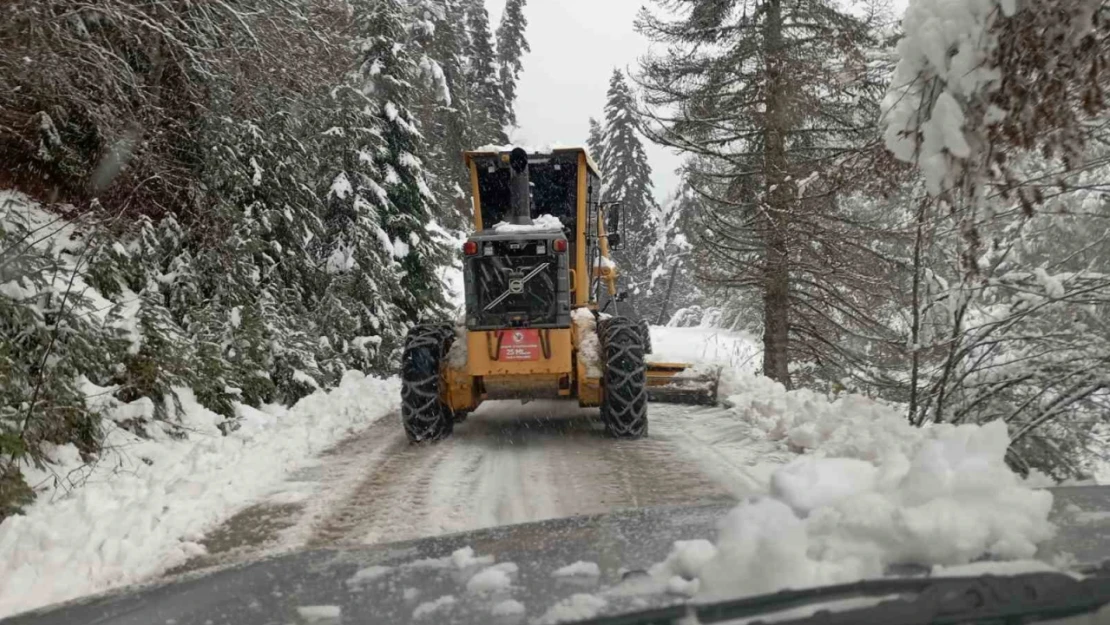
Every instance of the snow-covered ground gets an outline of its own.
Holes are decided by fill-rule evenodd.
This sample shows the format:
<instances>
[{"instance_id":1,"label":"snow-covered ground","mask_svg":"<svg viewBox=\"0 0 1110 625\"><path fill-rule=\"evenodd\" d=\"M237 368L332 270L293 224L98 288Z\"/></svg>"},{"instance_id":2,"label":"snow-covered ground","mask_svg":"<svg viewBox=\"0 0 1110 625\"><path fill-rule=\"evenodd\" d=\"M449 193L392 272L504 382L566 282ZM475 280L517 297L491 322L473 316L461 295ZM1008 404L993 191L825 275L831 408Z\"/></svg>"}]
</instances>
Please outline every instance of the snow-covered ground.
<instances>
[{"instance_id":1,"label":"snow-covered ground","mask_svg":"<svg viewBox=\"0 0 1110 625\"><path fill-rule=\"evenodd\" d=\"M94 467L79 467L73 450L57 449L59 464L35 478L42 482L64 475L26 513L0 524L0 616L127 583L150 579L200 553L203 536L246 507L294 507L277 542L233 555L239 559L302 546L379 543L490 526L642 506L730 501L740 502L721 522L719 533L676 544L672 556L651 570L657 588L694 595L744 594L879 575L891 563L957 567L984 556L1009 561L1029 559L1054 530L1047 520L1053 497L1022 482L1003 462L1007 441L1005 425L911 428L898 408L858 396L827 397L807 390L790 390L749 372L758 349L749 336L702 328L654 328L656 359L725 365L721 407L651 405L651 437L638 441L609 441L599 434L595 412L556 402L490 402L457 427L452 438L434 446L410 447L396 421L376 421L396 408L397 384L349 374L337 391L312 395L288 410L244 411L244 428L223 438L212 415L188 401L189 440L140 440L119 429L112 430L108 454ZM551 617L594 609L606 600L585 595L551 613ZM492 571L474 582L475 593L504 583L504 575ZM567 563L566 576L592 575L590 562ZM115 407L120 411L147 409L140 406Z\"/></svg>"},{"instance_id":2,"label":"snow-covered ground","mask_svg":"<svg viewBox=\"0 0 1110 625\"><path fill-rule=\"evenodd\" d=\"M678 586L681 578L699 580L687 590L715 596L762 593L780 588L832 583L880 575L891 564L961 565L983 556L1004 560L1033 558L1039 543L1053 536L1054 527L1047 521L1053 495L1026 484L1005 465L1006 424L909 427L900 410L857 395L831 400L807 390L788 391L764 377L740 376L731 388L729 417L719 416L702 427L687 419L682 425L731 461L748 467L749 487L759 496L743 501L721 523L716 545L701 540L677 545L671 558L654 572ZM747 457L752 441L763 441L795 456L784 463Z\"/></svg>"},{"instance_id":3,"label":"snow-covered ground","mask_svg":"<svg viewBox=\"0 0 1110 625\"><path fill-rule=\"evenodd\" d=\"M745 333L717 328L690 327L683 328L652 326L651 331L653 352L647 359L653 362L683 362L694 363L704 366L719 366L724 367L736 373L751 373L759 367L758 357L760 350L756 338Z\"/></svg>"},{"instance_id":4,"label":"snow-covered ground","mask_svg":"<svg viewBox=\"0 0 1110 625\"><path fill-rule=\"evenodd\" d=\"M317 392L288 409L275 406L264 412L241 406L242 428L224 437L215 425L224 419L198 405L188 389L180 389L184 412L182 425L189 433L187 440L174 439L152 426L149 440L141 439L106 419L106 448L96 465L83 465L72 445L54 449L55 464L42 471L29 466L23 470L29 484L41 490L38 499L21 515L9 517L0 524L0 617L28 609L151 578L204 551L197 541L209 530L240 509L264 495L294 471L311 464L318 453L397 409L400 388L396 380L384 381L349 371L340 386L330 392ZM121 406L104 390L87 385L90 396L122 419L154 409L148 399Z\"/></svg>"}]
</instances>

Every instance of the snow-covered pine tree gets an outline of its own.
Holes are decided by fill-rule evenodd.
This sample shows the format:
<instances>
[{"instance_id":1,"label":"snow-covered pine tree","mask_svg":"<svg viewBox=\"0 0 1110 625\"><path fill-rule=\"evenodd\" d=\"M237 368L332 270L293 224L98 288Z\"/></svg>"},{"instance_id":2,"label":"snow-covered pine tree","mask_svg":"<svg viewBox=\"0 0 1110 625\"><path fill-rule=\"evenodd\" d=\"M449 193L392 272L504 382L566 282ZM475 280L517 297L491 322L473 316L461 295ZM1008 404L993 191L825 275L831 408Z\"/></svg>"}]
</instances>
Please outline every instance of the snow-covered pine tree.
<instances>
[{"instance_id":1,"label":"snow-covered pine tree","mask_svg":"<svg viewBox=\"0 0 1110 625\"><path fill-rule=\"evenodd\" d=\"M640 78L647 110L643 125L650 139L700 157L693 162L697 192L714 200L719 209L707 213L705 240L714 253L717 284L758 290L763 300L763 372L774 379L790 386L792 360L829 358L836 343L833 331L867 319L867 305L857 297L843 297L845 285L867 283L854 266L836 262L861 236L845 236L851 222L836 217L835 186L830 170L851 147L871 141L881 88L869 73L864 55L870 36L866 25L825 0L727 2L692 0L673 12L674 3L658 0L659 12L641 12L637 29L666 50L643 59Z\"/></svg>"},{"instance_id":2,"label":"snow-covered pine tree","mask_svg":"<svg viewBox=\"0 0 1110 625\"><path fill-rule=\"evenodd\" d=\"M496 34L500 77L506 110L506 123L510 126L516 126L517 120L515 112L516 88L523 69L522 56L531 50L526 38L527 19L524 14L525 0L507 0Z\"/></svg>"},{"instance_id":3,"label":"snow-covered pine tree","mask_svg":"<svg viewBox=\"0 0 1110 625\"><path fill-rule=\"evenodd\" d=\"M431 216L431 204L435 199L427 184L424 163L425 143L411 110L418 67L406 48L403 6L400 0L382 0L377 11L370 19L369 36L359 44L364 57L355 79L365 93L373 92L379 143L370 154L373 178L384 192L384 197L375 198L380 217L380 243L399 266L402 290L396 293L393 302L403 313L406 326L437 312L443 312L446 306L437 272L438 265L447 262L447 250L427 229Z\"/></svg>"},{"instance_id":4,"label":"snow-covered pine tree","mask_svg":"<svg viewBox=\"0 0 1110 625\"><path fill-rule=\"evenodd\" d=\"M595 118L589 117L589 132L586 144L591 155L595 162L602 171L603 181L605 169L603 163L603 159L605 148L605 143L604 130L599 122Z\"/></svg>"},{"instance_id":5,"label":"snow-covered pine tree","mask_svg":"<svg viewBox=\"0 0 1110 625\"><path fill-rule=\"evenodd\" d=\"M655 226L651 221L658 209L653 194L652 171L642 142L637 130L635 112L637 106L632 92L622 72L615 68L611 77L605 109L606 123L604 135L604 152L601 160L605 163L604 200L621 202L623 213L624 246L615 255L620 272L628 282L632 305L640 317L647 314L645 298L651 274L647 264L647 249L655 237Z\"/></svg>"},{"instance_id":6,"label":"snow-covered pine tree","mask_svg":"<svg viewBox=\"0 0 1110 625\"><path fill-rule=\"evenodd\" d=\"M489 16L483 0L461 0L464 4L468 35L466 79L471 87L470 116L467 121L474 141L481 144L492 143L500 145L509 142L505 129L509 120L498 68L498 61L489 24Z\"/></svg>"},{"instance_id":7,"label":"snow-covered pine tree","mask_svg":"<svg viewBox=\"0 0 1110 625\"><path fill-rule=\"evenodd\" d=\"M436 220L445 227L454 230L464 228L469 207L469 177L460 156L463 151L470 148L466 121L468 117L470 94L463 64L467 39L462 11L458 0L418 0L411 5L411 37L422 78L412 109L419 121L427 148L426 163L428 171L428 183L436 199L432 207Z\"/></svg>"}]
</instances>

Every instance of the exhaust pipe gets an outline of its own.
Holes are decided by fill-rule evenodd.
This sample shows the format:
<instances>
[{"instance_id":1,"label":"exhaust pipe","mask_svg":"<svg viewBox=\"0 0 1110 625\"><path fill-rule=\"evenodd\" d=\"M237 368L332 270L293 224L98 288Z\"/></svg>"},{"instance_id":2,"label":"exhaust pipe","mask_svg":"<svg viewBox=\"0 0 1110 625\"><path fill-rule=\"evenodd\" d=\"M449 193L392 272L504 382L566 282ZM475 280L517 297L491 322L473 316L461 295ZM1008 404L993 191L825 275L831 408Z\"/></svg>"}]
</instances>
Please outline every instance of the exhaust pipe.
<instances>
[{"instance_id":1,"label":"exhaust pipe","mask_svg":"<svg viewBox=\"0 0 1110 625\"><path fill-rule=\"evenodd\" d=\"M530 186L528 156L525 150L519 147L513 149L510 154L510 217L509 222L514 225L534 225L531 217Z\"/></svg>"}]
</instances>

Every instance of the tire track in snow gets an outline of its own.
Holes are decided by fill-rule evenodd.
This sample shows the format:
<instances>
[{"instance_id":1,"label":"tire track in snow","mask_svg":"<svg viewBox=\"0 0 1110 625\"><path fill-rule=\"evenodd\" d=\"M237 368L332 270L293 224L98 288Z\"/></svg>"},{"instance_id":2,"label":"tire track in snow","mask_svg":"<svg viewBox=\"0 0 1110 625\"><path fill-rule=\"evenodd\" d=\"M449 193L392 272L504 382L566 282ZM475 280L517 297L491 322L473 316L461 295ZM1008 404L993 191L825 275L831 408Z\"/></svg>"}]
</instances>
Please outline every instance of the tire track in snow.
<instances>
[{"instance_id":1,"label":"tire track in snow","mask_svg":"<svg viewBox=\"0 0 1110 625\"><path fill-rule=\"evenodd\" d=\"M696 463L704 474L726 490L736 499L765 492L772 469L791 460L794 455L783 451L779 444L767 440L763 434L755 435L749 423L725 407L690 407L668 406L658 409L653 405L652 434L660 440L666 442L676 451Z\"/></svg>"},{"instance_id":2,"label":"tire track in snow","mask_svg":"<svg viewBox=\"0 0 1110 625\"><path fill-rule=\"evenodd\" d=\"M723 416L706 409L651 404L651 436L634 441L608 439L598 421L597 409L581 409L571 402L538 401L523 405L517 402L489 402L456 427L453 437L435 444L410 446L396 417L384 419L321 455L319 464L304 471L261 506L299 505L291 512L278 539L261 546L245 540L249 548L236 551L223 560L250 560L263 554L303 547L321 547L381 543L508 524L605 512L626 508L733 500L755 481L746 467L730 455L715 451L707 429ZM244 536L257 527L238 528Z\"/></svg>"}]
</instances>

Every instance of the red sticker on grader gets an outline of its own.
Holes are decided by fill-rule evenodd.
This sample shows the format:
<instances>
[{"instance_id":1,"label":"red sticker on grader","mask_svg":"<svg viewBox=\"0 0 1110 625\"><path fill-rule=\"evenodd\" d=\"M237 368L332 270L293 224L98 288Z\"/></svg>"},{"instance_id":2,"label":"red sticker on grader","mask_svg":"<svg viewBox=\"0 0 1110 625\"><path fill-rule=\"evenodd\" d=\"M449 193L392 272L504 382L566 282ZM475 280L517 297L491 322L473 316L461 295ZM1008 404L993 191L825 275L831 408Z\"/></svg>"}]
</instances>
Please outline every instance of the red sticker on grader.
<instances>
[{"instance_id":1,"label":"red sticker on grader","mask_svg":"<svg viewBox=\"0 0 1110 625\"><path fill-rule=\"evenodd\" d=\"M534 329L513 329L501 331L501 344L499 354L499 361L526 361L537 360L541 358L542 350L539 331Z\"/></svg>"}]
</instances>

